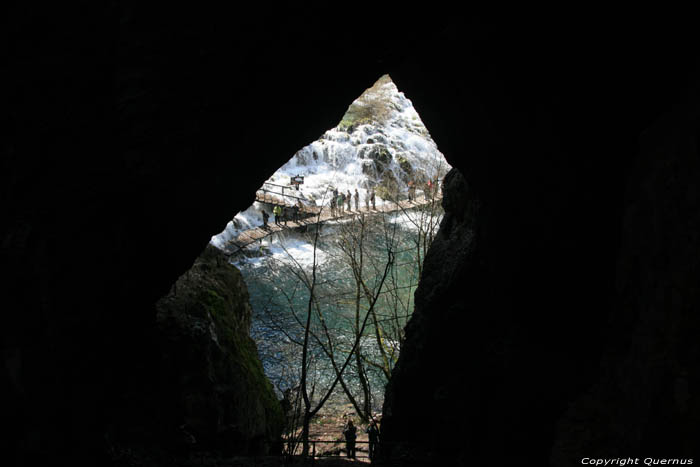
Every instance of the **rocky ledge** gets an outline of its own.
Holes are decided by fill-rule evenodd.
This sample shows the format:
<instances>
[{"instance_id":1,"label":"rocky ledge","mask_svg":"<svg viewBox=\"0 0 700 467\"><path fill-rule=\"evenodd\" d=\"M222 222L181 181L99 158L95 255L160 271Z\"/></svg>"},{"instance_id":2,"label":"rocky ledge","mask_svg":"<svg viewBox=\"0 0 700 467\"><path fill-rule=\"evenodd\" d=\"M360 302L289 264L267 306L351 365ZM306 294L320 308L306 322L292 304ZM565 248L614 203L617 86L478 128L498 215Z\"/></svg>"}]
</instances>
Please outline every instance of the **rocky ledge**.
<instances>
[{"instance_id":1,"label":"rocky ledge","mask_svg":"<svg viewBox=\"0 0 700 467\"><path fill-rule=\"evenodd\" d=\"M281 407L268 380L264 374L255 343L249 336L251 313L246 286L240 273L218 249L208 245L191 268L177 280L168 294L157 303L157 330L162 359L160 370L160 384L168 388L171 423L176 424L185 441L207 450L219 450L226 455L266 454L277 450L283 421Z\"/></svg>"}]
</instances>

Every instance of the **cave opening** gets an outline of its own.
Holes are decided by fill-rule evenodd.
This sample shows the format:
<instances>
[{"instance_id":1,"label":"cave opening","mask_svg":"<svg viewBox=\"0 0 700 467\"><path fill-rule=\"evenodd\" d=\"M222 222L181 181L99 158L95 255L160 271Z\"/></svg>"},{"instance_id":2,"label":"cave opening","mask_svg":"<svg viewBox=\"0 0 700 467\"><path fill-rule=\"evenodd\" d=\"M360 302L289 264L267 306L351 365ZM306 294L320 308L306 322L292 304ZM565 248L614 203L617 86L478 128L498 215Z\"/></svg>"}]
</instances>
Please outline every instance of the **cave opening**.
<instances>
[{"instance_id":1,"label":"cave opening","mask_svg":"<svg viewBox=\"0 0 700 467\"><path fill-rule=\"evenodd\" d=\"M3 161L3 282L6 286L3 329L5 416L11 429L2 444L10 464L154 465L150 455L161 448L168 458L184 424L202 451L211 446L252 453L259 438L273 439L279 404L248 332L253 316L243 277L216 246L204 247L232 216L253 202L255 189L293 154L339 120L347 106L386 69L413 101L436 141L470 184L458 192L456 171L445 179L445 220L427 259L408 336L385 397L382 437L445 458L434 465L574 464L584 456L641 455L693 456L699 431L697 387L698 273L698 103L694 17L637 8L616 12L500 12L494 15L410 7L359 10L336 16L330 9L261 8L248 16L236 5L219 9L119 3L86 8L58 5L50 11L32 6L11 9L9 130ZM257 169L238 173L240 154L257 160ZM474 238L466 221L473 203L479 208Z\"/></svg>"},{"instance_id":2,"label":"cave opening","mask_svg":"<svg viewBox=\"0 0 700 467\"><path fill-rule=\"evenodd\" d=\"M221 430L221 425L241 425L241 410L235 406L245 397L232 387L231 377L246 380L260 399L280 398L288 425L283 428L286 439L306 427L306 439L321 436L325 425L345 423L350 418L364 424L381 417L384 393L405 336L404 328L413 311L413 295L422 274L423 260L442 220L441 180L451 168L409 100L385 74L350 105L339 123L293 155L290 160L272 174L256 192L253 204L235 215L223 231L213 236L208 247L157 306L159 328L169 336L186 321L197 351L208 355L194 357L181 348L167 352L174 374L180 359L202 359L209 372L193 377L201 381L184 390L181 420L198 433ZM206 397L227 398L220 421L202 420L201 407L212 408ZM269 420L273 400L256 400ZM217 388L207 386L213 372Z\"/></svg>"}]
</instances>

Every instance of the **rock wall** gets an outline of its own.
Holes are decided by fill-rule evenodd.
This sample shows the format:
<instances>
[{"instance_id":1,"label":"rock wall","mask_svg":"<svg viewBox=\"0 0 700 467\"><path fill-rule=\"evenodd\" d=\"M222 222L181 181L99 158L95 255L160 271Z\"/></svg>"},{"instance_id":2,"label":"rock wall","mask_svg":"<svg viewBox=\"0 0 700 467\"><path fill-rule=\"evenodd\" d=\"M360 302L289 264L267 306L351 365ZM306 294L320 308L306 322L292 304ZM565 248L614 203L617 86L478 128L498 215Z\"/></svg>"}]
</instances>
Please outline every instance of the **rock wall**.
<instances>
[{"instance_id":1,"label":"rock wall","mask_svg":"<svg viewBox=\"0 0 700 467\"><path fill-rule=\"evenodd\" d=\"M573 23L569 32L552 25L536 32L529 23L481 24L471 30L474 48L462 50L459 29L447 33L433 55L391 74L395 82L411 99L439 146L461 175L453 172L445 181L445 220L428 256L407 338L386 395L382 447L395 458L422 461L434 465L580 465L583 458L647 457L688 459L698 452L691 440L698 434L697 385L697 349L687 335L697 328L697 283L698 213L695 195L697 168L697 104L693 92L682 91L697 84L697 55L685 50L681 26L659 17L655 27L677 27L665 36L670 42L662 48L640 30L624 30L635 46L627 48L600 23L596 42L588 42ZM654 53L659 47L673 55L676 67ZM441 85L423 100L419 90L438 81ZM447 116L460 115L457 122L442 124Z\"/></svg>"},{"instance_id":2,"label":"rock wall","mask_svg":"<svg viewBox=\"0 0 700 467\"><path fill-rule=\"evenodd\" d=\"M195 437L197 449L218 450L229 455L234 454L260 455L278 452L283 423L282 409L271 385L264 373L254 341L250 338L251 310L246 286L240 273L217 248L209 245L186 273L177 280L168 294L156 304L156 327L159 340L160 372L162 427L185 425L184 429Z\"/></svg>"},{"instance_id":3,"label":"rock wall","mask_svg":"<svg viewBox=\"0 0 700 467\"><path fill-rule=\"evenodd\" d=\"M494 241L507 233L493 234L494 223L503 228L501 215L491 212L478 191L455 169L444 179L443 202L446 214L425 261L424 275L415 294L416 311L407 327L406 342L388 388L384 407L383 450L391 458L441 465L517 465L524 458L540 460L542 465L576 466L585 458L691 459L697 455L696 437L700 429L700 402L696 394L699 375L693 368L700 354L694 338L700 325L698 285L699 214L696 188L700 165L697 143L699 105L696 92L692 91L640 135L639 152L626 168L627 183L617 202L621 207L619 246L610 258L591 249L602 246L595 239L563 234L561 224L542 229L543 213L531 212L526 223L537 222L534 233L509 224L523 239L524 258L503 258L500 249L513 250ZM588 245L577 243L578 254L556 239L575 239ZM586 266L581 253L597 255L596 267Z\"/></svg>"},{"instance_id":4,"label":"rock wall","mask_svg":"<svg viewBox=\"0 0 700 467\"><path fill-rule=\"evenodd\" d=\"M445 214L437 234L425 258L423 275L415 295L416 309L406 328L406 340L388 386L383 410L382 431L382 452L387 457L409 461L424 461L425 456L436 456L436 451L454 448L472 442L474 433L466 432L463 418L468 414L469 400L476 400L476 395L470 394L468 382L475 369L487 364L478 358L465 358L469 355L480 355L473 339L463 339L473 333L462 325L466 319L465 299L473 300L472 292L455 300L454 290L463 287L466 279L474 280L478 269L479 241L476 237L479 217L479 201L460 172L453 168L444 178L442 190ZM460 326L445 326L446 322Z\"/></svg>"},{"instance_id":5,"label":"rock wall","mask_svg":"<svg viewBox=\"0 0 700 467\"><path fill-rule=\"evenodd\" d=\"M579 454L602 457L611 452L643 452L645 456L692 458L698 451L696 436L700 428L700 401L697 396L699 374L694 370L700 351L695 335L700 331L700 317L697 312L700 303L699 274L696 259L700 258L698 178L700 174L697 133L700 107L696 91L692 91L673 109L662 116L640 136L640 154L631 167L624 199L621 246L617 259L615 308L606 327L607 340L599 374L589 389L573 400L559 422L551 458L553 465L574 466Z\"/></svg>"},{"instance_id":6,"label":"rock wall","mask_svg":"<svg viewBox=\"0 0 700 467\"><path fill-rule=\"evenodd\" d=\"M330 23L319 22L311 31L307 8L258 8L257 13L232 5L211 9L128 1L101 5L78 1L60 5L13 5L7 15L10 26L7 109L9 137L2 142L0 260L4 303L0 328L3 361L0 386L11 394L0 405L8 423L17 429L1 441L6 465L46 465L64 463L93 466L108 462L106 433L113 432L148 438L143 429L155 416L158 363L155 304L234 215L251 204L257 187L298 149L311 142L341 118L350 103L382 74L375 61L367 66L345 68L345 59L332 53L342 30ZM333 79L309 72L308 65L316 60ZM366 40L355 44L368 49Z\"/></svg>"},{"instance_id":7,"label":"rock wall","mask_svg":"<svg viewBox=\"0 0 700 467\"><path fill-rule=\"evenodd\" d=\"M464 178L452 175L456 193L467 191L466 200L455 203L442 245L463 245L457 258L435 250L431 277L445 279L438 296L422 283L416 319L387 401L386 439L398 442L420 438L426 454L452 439L456 442L439 451L450 460L487 465L546 465L594 443L585 430L600 432L600 437L684 452L659 432L674 425L685 441L698 433L695 425L675 424L694 410L697 359L687 332L693 330L695 241L692 181L697 125L686 119L685 134L662 124L663 144L643 139L640 159L639 135L665 112L689 98L680 92L697 80L694 15L670 17L657 10L578 11L552 23L552 11L502 12L493 17L418 6L374 6L371 11L338 15L308 6L204 8L130 1L108 4L80 2L12 5L9 9L8 137L2 141L0 256L2 370L0 412L13 431L0 441L5 465L109 464L107 432L148 439L142 428L158 413L160 361L155 305L234 214L252 203L254 189L293 154L340 120L350 102L385 72L411 100L441 151ZM591 424L592 406L615 412L621 394L635 394L644 381L659 382L623 404L622 414L600 425ZM612 428L637 426L637 413L647 413L645 428L617 435ZM624 204L627 178L640 195L645 202ZM616 339L625 347L616 361L610 342ZM620 392L609 391L621 381L635 381ZM652 361L662 370L646 379ZM425 371L442 377L426 385ZM421 356L448 356L450 363ZM654 349L639 358L636 348ZM441 275L440 257L450 272Z\"/></svg>"}]
</instances>

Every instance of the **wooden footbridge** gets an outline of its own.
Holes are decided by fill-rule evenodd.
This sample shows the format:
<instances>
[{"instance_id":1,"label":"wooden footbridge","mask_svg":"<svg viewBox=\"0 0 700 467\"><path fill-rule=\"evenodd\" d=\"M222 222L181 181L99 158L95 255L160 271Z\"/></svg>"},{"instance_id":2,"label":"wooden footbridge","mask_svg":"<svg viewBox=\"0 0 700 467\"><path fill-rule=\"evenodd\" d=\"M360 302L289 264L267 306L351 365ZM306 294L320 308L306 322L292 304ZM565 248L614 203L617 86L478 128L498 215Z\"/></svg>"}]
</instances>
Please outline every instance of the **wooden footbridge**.
<instances>
[{"instance_id":1,"label":"wooden footbridge","mask_svg":"<svg viewBox=\"0 0 700 467\"><path fill-rule=\"evenodd\" d=\"M298 189L293 187L275 184L266 182L263 187L257 190L255 195L256 201L273 206L290 207L299 206L301 211L310 214L318 214L318 208L310 203L311 201L303 197Z\"/></svg>"},{"instance_id":2,"label":"wooden footbridge","mask_svg":"<svg viewBox=\"0 0 700 467\"><path fill-rule=\"evenodd\" d=\"M284 206L288 207L301 206L296 220L289 219L276 223L272 221L272 215L266 227L262 225L242 232L236 237L226 243L225 252L230 255L234 254L248 246L278 232L295 229L326 222L350 218L360 215L374 215L412 209L440 202L442 198L441 190L437 189L434 196L420 196L410 201L406 199L397 202L387 201L375 207L362 205L357 209L348 210L346 205L343 211L337 210L333 214L329 206L315 206L308 204L308 200L291 194L286 194L282 191L275 192L264 187L256 192L256 201L273 206ZM287 187L282 187L291 193L295 189ZM351 207L355 207L354 199Z\"/></svg>"}]
</instances>

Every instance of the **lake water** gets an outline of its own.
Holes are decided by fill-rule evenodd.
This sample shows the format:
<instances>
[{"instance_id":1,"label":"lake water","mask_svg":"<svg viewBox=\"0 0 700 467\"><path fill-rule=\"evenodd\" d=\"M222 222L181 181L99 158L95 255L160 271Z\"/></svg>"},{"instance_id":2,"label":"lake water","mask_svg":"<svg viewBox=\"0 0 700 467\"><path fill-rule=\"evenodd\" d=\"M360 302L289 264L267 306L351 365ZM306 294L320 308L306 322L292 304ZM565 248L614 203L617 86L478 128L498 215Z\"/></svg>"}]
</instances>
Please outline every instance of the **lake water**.
<instances>
[{"instance_id":1,"label":"lake water","mask_svg":"<svg viewBox=\"0 0 700 467\"><path fill-rule=\"evenodd\" d=\"M419 279L420 263L424 255L425 236L436 232L442 214L415 209L414 211L327 224L319 229L310 226L307 231L278 234L248 249L245 257L238 257L234 264L241 270L248 287L253 313L251 335L256 342L266 373L279 392L296 387L300 382L302 348L307 320L309 324L309 387L314 386L316 397L321 397L335 377L331 355L338 369L345 362L365 321L359 344L362 365L357 364L357 355L353 356L343 374L347 386L362 401L360 370L370 388L372 407L380 408L387 379L384 369L390 369L397 358L404 327L413 310L413 295ZM375 298L374 313L367 314ZM313 301L310 291L313 287Z\"/></svg>"}]
</instances>

